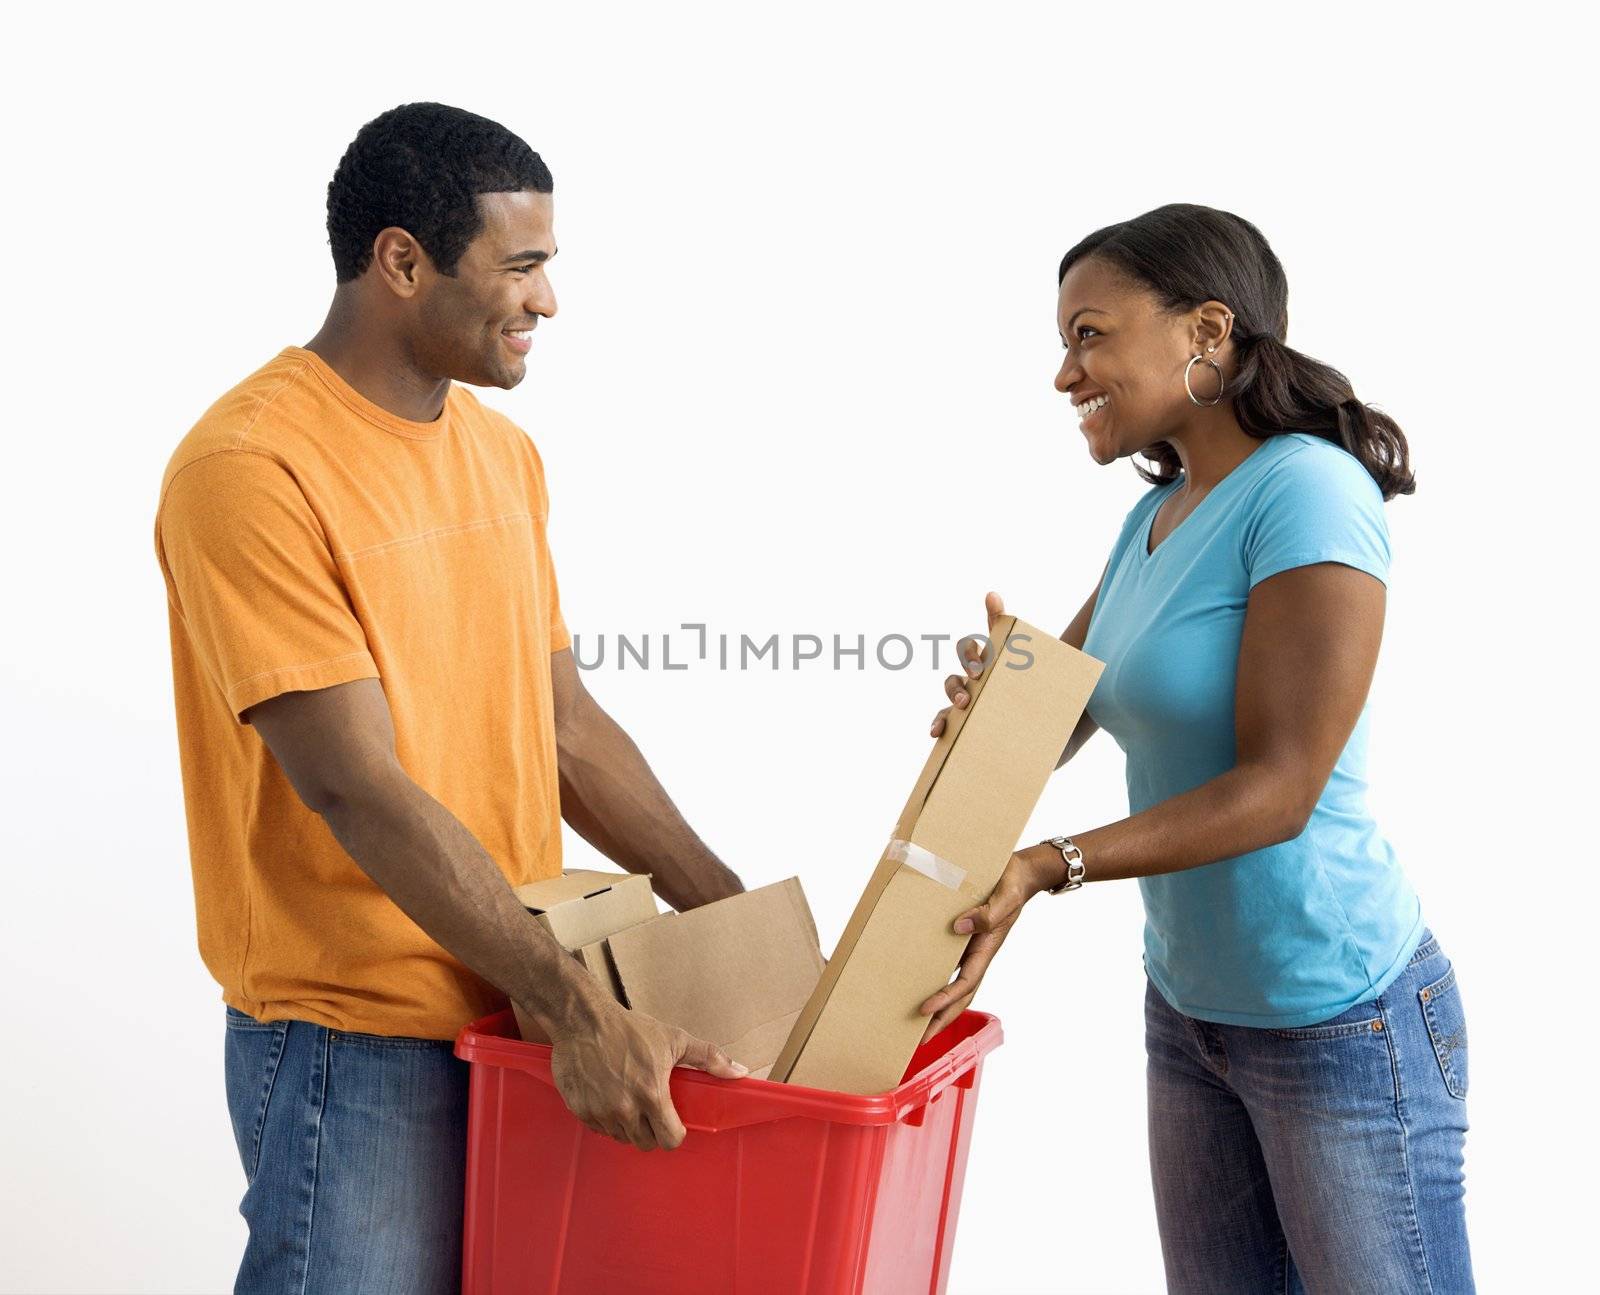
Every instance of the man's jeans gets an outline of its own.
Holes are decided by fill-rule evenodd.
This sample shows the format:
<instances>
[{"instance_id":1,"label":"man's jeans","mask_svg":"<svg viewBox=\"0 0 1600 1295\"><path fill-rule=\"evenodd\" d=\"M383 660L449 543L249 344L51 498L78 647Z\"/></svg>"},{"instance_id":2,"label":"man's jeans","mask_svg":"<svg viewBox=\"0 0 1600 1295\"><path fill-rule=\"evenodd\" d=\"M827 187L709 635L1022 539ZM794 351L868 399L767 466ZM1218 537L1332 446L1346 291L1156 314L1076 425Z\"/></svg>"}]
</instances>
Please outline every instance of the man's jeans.
<instances>
[{"instance_id":1,"label":"man's jeans","mask_svg":"<svg viewBox=\"0 0 1600 1295\"><path fill-rule=\"evenodd\" d=\"M459 1290L468 1067L453 1056L450 1042L354 1034L300 1021L261 1023L229 1007L224 1070L231 1118L248 1186L240 1206L250 1234L234 1290L251 1295L332 1295L338 1293L426 1295Z\"/></svg>"},{"instance_id":2,"label":"man's jeans","mask_svg":"<svg viewBox=\"0 0 1600 1295\"><path fill-rule=\"evenodd\" d=\"M1146 991L1149 1141L1155 1199L1169 1289L1175 1294L1281 1292L1466 1295L1474 1290L1463 1209L1462 1149L1466 1129L1467 1033L1455 972L1430 932L1425 932L1408 966L1383 994L1322 1023L1293 1030L1239 1027L1200 1021L1175 1012L1148 981Z\"/></svg>"}]
</instances>

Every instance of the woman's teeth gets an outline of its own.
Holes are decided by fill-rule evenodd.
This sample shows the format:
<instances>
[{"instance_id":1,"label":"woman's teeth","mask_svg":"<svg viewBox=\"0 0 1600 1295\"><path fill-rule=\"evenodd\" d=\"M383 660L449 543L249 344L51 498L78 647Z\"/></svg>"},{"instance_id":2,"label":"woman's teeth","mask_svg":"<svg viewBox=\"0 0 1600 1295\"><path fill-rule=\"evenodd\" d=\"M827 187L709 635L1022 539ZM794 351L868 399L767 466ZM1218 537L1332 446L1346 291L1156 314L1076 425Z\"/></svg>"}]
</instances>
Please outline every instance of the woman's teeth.
<instances>
[{"instance_id":1,"label":"woman's teeth","mask_svg":"<svg viewBox=\"0 0 1600 1295\"><path fill-rule=\"evenodd\" d=\"M1089 399L1076 407L1077 414L1081 422L1098 409L1109 403L1108 397L1102 396L1097 396Z\"/></svg>"}]
</instances>

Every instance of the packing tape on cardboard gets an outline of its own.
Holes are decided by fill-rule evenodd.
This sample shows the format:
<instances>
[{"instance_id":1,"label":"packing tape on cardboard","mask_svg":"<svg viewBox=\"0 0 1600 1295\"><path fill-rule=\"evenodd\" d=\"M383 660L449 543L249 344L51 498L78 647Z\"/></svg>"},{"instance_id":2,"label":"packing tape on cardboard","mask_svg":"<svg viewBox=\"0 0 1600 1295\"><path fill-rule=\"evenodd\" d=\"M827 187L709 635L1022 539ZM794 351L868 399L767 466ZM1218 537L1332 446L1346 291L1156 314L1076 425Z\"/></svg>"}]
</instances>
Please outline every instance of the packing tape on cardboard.
<instances>
[{"instance_id":1,"label":"packing tape on cardboard","mask_svg":"<svg viewBox=\"0 0 1600 1295\"><path fill-rule=\"evenodd\" d=\"M966 870L909 841L897 838L891 840L885 854L885 858L912 868L933 880L953 890L958 890L966 879Z\"/></svg>"}]
</instances>

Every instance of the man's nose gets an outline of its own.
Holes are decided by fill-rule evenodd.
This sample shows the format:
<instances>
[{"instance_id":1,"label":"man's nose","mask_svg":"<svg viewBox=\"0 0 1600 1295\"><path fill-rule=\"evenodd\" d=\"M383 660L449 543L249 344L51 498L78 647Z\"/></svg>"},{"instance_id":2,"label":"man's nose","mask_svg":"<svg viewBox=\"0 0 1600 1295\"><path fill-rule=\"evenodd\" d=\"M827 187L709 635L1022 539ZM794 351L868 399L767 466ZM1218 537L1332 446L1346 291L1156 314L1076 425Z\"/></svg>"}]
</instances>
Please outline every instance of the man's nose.
<instances>
[{"instance_id":1,"label":"man's nose","mask_svg":"<svg viewBox=\"0 0 1600 1295\"><path fill-rule=\"evenodd\" d=\"M525 297L524 306L528 313L547 318L555 316L557 309L557 302L553 289L545 276L539 275L529 286L529 291Z\"/></svg>"}]
</instances>

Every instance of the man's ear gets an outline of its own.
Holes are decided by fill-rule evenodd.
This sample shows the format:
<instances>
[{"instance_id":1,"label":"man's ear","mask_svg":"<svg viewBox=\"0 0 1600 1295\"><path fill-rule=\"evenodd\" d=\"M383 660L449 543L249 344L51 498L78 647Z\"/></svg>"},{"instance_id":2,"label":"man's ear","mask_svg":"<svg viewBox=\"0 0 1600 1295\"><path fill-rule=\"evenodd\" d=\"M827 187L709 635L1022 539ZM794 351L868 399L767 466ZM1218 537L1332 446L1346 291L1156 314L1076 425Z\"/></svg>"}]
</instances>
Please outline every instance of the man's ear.
<instances>
[{"instance_id":1,"label":"man's ear","mask_svg":"<svg viewBox=\"0 0 1600 1295\"><path fill-rule=\"evenodd\" d=\"M409 298L415 295L420 285L420 278L426 267L426 255L417 241L403 227L393 226L380 231L374 242L372 270L387 287L399 297Z\"/></svg>"}]
</instances>

